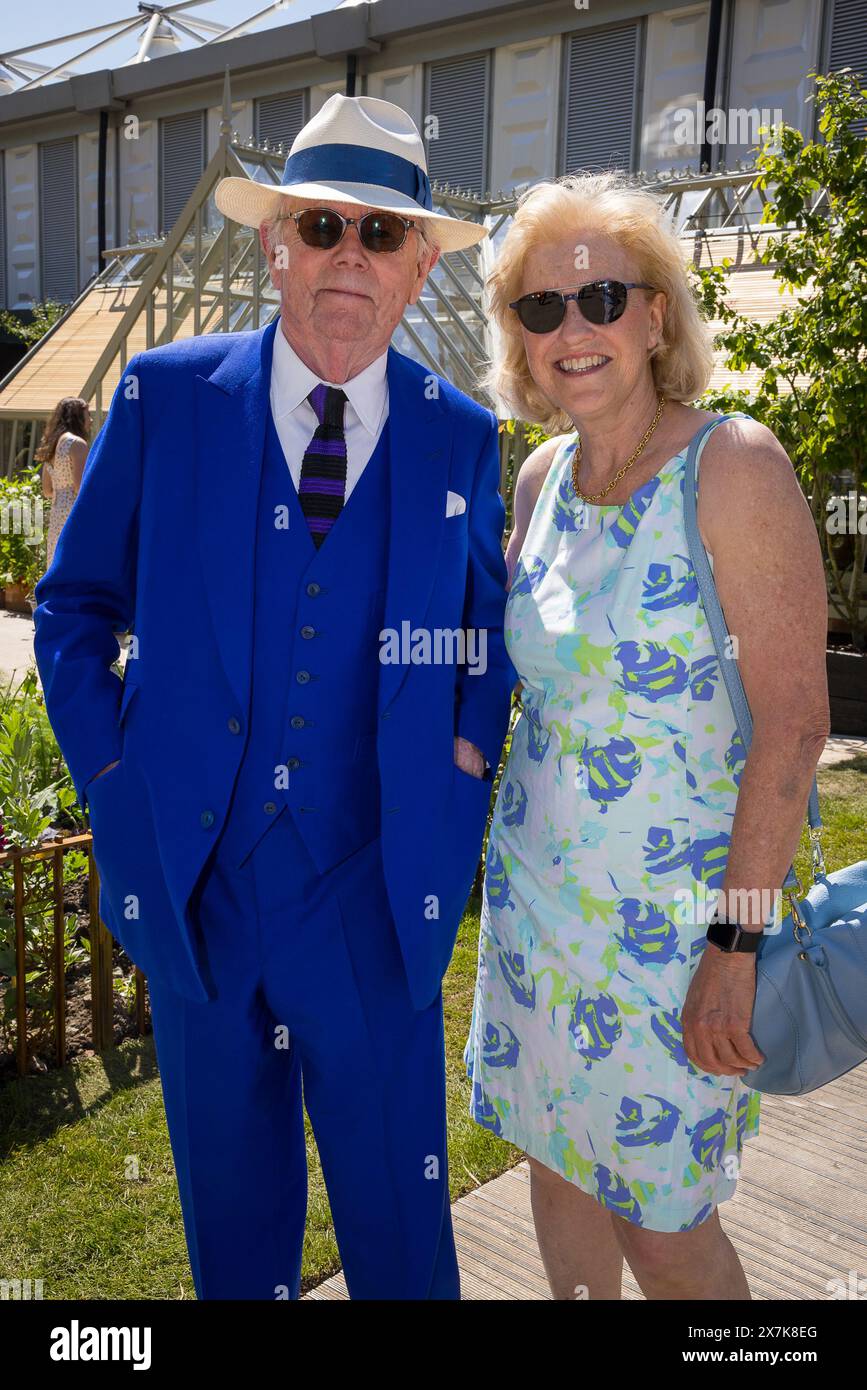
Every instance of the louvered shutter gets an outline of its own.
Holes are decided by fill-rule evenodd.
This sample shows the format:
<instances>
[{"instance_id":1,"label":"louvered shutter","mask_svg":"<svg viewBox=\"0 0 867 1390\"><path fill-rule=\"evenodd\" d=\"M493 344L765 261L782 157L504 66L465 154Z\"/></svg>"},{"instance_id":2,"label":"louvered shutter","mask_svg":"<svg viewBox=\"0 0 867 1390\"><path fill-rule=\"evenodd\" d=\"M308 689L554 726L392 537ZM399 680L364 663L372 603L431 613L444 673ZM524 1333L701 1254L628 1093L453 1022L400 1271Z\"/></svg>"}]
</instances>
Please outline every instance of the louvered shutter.
<instances>
[{"instance_id":1,"label":"louvered shutter","mask_svg":"<svg viewBox=\"0 0 867 1390\"><path fill-rule=\"evenodd\" d=\"M569 40L567 55L564 157L564 172L618 168L629 170L633 169L639 25L631 24L577 34Z\"/></svg>"},{"instance_id":2,"label":"louvered shutter","mask_svg":"<svg viewBox=\"0 0 867 1390\"><path fill-rule=\"evenodd\" d=\"M41 297L69 304L77 296L79 279L78 254L78 216L77 143L74 137L39 144L39 193Z\"/></svg>"},{"instance_id":3,"label":"louvered shutter","mask_svg":"<svg viewBox=\"0 0 867 1390\"><path fill-rule=\"evenodd\" d=\"M204 169L205 155L205 111L195 111L164 118L160 122L160 228L163 233L169 232L183 209Z\"/></svg>"},{"instance_id":4,"label":"louvered shutter","mask_svg":"<svg viewBox=\"0 0 867 1390\"><path fill-rule=\"evenodd\" d=\"M255 133L258 144L266 140L271 148L282 143L287 151L305 122L305 95L303 91L282 95L276 95L257 99L255 107Z\"/></svg>"},{"instance_id":5,"label":"louvered shutter","mask_svg":"<svg viewBox=\"0 0 867 1390\"><path fill-rule=\"evenodd\" d=\"M427 72L427 92L426 113L436 118L438 125L438 138L426 142L428 166L431 179L481 194L487 191L487 159L488 143L490 68L488 53L439 61L429 65Z\"/></svg>"},{"instance_id":6,"label":"louvered shutter","mask_svg":"<svg viewBox=\"0 0 867 1390\"><path fill-rule=\"evenodd\" d=\"M835 0L833 13L828 68L832 72L848 66L859 74L863 85L867 82L867 5L864 0ZM867 121L858 121L852 127L860 134L867 135Z\"/></svg>"}]
</instances>

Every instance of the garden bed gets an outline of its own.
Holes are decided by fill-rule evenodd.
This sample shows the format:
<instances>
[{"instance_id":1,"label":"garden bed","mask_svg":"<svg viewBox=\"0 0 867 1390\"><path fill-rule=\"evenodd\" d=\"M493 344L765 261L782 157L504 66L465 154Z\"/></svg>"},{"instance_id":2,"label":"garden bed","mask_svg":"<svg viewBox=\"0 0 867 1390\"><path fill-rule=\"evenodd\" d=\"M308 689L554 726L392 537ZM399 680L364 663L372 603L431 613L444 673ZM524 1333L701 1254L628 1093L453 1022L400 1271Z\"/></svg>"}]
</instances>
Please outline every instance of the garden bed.
<instances>
[{"instance_id":1,"label":"garden bed","mask_svg":"<svg viewBox=\"0 0 867 1390\"><path fill-rule=\"evenodd\" d=\"M89 959L72 964L65 973L64 991L66 1000L66 1062L96 1055L92 1039L93 1024L91 1008L91 967ZM127 1037L138 1036L134 990L134 966L116 943L113 954L113 1043L117 1044ZM32 1008L28 1010L28 1074L40 1074L58 1066L53 1025L42 1015L37 1019ZM85 877L65 886L64 913L76 915L74 934L77 940L88 937L90 928L87 882ZM0 1028L0 1084L17 1075L15 1018L13 1013ZM6 991L14 981L7 975L0 974L0 1006ZM0 904L0 913L11 913L11 903Z\"/></svg>"}]
</instances>

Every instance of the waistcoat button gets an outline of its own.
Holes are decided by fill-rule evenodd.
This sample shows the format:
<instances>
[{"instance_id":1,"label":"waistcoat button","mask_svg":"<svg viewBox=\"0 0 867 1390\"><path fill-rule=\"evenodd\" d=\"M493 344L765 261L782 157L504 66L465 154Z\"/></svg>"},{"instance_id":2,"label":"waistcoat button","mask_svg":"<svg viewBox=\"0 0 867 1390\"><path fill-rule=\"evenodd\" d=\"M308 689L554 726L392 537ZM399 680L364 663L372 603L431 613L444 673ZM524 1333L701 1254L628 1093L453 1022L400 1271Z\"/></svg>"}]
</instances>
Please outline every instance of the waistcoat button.
<instances>
[{"instance_id":1,"label":"waistcoat button","mask_svg":"<svg viewBox=\"0 0 867 1390\"><path fill-rule=\"evenodd\" d=\"M215 818L214 812L211 810L206 810L201 813L200 820L203 828L209 828L214 824Z\"/></svg>"},{"instance_id":2,"label":"waistcoat button","mask_svg":"<svg viewBox=\"0 0 867 1390\"><path fill-rule=\"evenodd\" d=\"M299 729L304 727L306 721L303 717L296 715L291 718L290 722L292 729Z\"/></svg>"},{"instance_id":3,"label":"waistcoat button","mask_svg":"<svg viewBox=\"0 0 867 1390\"><path fill-rule=\"evenodd\" d=\"M301 670L296 675L296 681L300 684L304 684L310 681L310 673L305 670Z\"/></svg>"},{"instance_id":4,"label":"waistcoat button","mask_svg":"<svg viewBox=\"0 0 867 1390\"><path fill-rule=\"evenodd\" d=\"M274 813L277 809L276 803L270 801L265 803L263 808L266 813L270 815Z\"/></svg>"},{"instance_id":5,"label":"waistcoat button","mask_svg":"<svg viewBox=\"0 0 867 1390\"><path fill-rule=\"evenodd\" d=\"M310 639L316 635L315 630L312 626L306 625L299 630L303 639Z\"/></svg>"},{"instance_id":6,"label":"waistcoat button","mask_svg":"<svg viewBox=\"0 0 867 1390\"><path fill-rule=\"evenodd\" d=\"M295 770L301 766L301 762L299 758L295 757L292 757L287 760L287 768L290 770Z\"/></svg>"},{"instance_id":7,"label":"waistcoat button","mask_svg":"<svg viewBox=\"0 0 867 1390\"><path fill-rule=\"evenodd\" d=\"M306 590L308 596L314 597L319 595L321 591L321 587L316 581L308 583Z\"/></svg>"},{"instance_id":8,"label":"waistcoat button","mask_svg":"<svg viewBox=\"0 0 867 1390\"><path fill-rule=\"evenodd\" d=\"M236 734L240 733L241 726L239 720L232 716L228 721L228 728L231 733Z\"/></svg>"}]
</instances>

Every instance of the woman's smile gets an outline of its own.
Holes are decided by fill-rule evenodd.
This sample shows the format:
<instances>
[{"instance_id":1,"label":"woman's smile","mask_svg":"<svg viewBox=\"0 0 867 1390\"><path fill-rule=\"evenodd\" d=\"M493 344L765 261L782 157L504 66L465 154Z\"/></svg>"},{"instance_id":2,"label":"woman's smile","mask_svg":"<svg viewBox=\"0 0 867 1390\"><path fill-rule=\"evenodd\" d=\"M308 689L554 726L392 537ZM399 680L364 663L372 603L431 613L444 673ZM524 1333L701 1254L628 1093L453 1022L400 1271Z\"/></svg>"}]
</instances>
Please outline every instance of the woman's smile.
<instances>
[{"instance_id":1,"label":"woman's smile","mask_svg":"<svg viewBox=\"0 0 867 1390\"><path fill-rule=\"evenodd\" d=\"M597 372L610 362L611 358L599 354L576 357L569 357L560 359L554 363L556 370L566 375L587 375Z\"/></svg>"}]
</instances>

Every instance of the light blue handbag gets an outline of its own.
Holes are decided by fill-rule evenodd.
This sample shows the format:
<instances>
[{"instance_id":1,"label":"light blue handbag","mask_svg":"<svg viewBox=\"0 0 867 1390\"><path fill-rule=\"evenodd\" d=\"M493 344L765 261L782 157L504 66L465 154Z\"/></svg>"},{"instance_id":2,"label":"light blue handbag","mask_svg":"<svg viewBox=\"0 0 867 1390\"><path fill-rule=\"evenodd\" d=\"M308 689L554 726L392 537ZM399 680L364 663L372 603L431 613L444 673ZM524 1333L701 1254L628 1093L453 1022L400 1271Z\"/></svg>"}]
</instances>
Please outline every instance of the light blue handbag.
<instances>
[{"instance_id":1,"label":"light blue handbag","mask_svg":"<svg viewBox=\"0 0 867 1390\"><path fill-rule=\"evenodd\" d=\"M761 1092L786 1095L805 1094L843 1075L867 1059L867 860L827 875L820 842L821 819L815 778L807 806L812 853L812 886L799 903L791 889L803 890L792 866L782 886L791 907L778 932L765 933L756 953L757 990L749 1032L766 1061L742 1077L746 1085ZM730 654L729 635L706 552L697 526L697 454L702 440L720 421L712 421L690 441L684 472L684 517L689 553L742 742L749 749L753 722L736 661ZM748 418L741 411L720 418Z\"/></svg>"}]
</instances>

